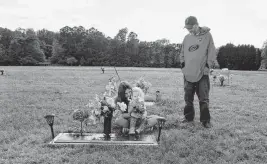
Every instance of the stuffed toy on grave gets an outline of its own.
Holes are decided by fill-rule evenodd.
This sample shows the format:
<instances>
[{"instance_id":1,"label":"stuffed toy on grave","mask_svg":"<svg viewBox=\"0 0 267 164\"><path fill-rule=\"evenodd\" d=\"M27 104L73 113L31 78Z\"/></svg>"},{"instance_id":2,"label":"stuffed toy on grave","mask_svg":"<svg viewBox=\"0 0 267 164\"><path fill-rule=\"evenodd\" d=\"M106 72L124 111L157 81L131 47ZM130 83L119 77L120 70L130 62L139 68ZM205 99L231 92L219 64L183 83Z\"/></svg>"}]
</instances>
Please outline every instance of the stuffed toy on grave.
<instances>
[{"instance_id":1,"label":"stuffed toy on grave","mask_svg":"<svg viewBox=\"0 0 267 164\"><path fill-rule=\"evenodd\" d=\"M86 124L91 121L91 124L104 123L104 133L106 137L109 137L110 132L111 134L112 118L116 119L115 120L115 124L121 127L126 133L133 134L140 134L145 129L152 128L157 125L159 121L164 122L167 120L164 117L153 115L148 116L145 103L145 93L148 93L148 91L151 86L151 84L147 82L142 78L134 82L133 86L126 82L122 82L117 86L115 77L109 79L109 83L105 88L104 94L100 96L96 95L95 99L90 101L88 105L87 105L90 115L86 121ZM122 100L120 94L124 95L128 90L123 87L127 85L132 86L129 92L130 96L124 101L119 101ZM126 118L122 117L125 115L129 116ZM101 122L101 117L103 119Z\"/></svg>"}]
</instances>

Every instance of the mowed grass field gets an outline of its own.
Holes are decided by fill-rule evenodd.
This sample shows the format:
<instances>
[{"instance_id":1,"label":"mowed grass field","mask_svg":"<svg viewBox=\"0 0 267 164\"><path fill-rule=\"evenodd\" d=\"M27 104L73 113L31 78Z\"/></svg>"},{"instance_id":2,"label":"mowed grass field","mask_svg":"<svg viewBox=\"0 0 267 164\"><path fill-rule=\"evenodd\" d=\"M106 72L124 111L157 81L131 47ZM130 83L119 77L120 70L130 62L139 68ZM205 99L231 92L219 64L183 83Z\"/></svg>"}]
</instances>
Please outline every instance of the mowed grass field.
<instances>
[{"instance_id":1,"label":"mowed grass field","mask_svg":"<svg viewBox=\"0 0 267 164\"><path fill-rule=\"evenodd\" d=\"M160 146L88 146L47 146L51 139L50 129L44 118L45 114L56 113L54 126L55 134L66 131L73 126L80 125L72 120L71 112L75 109L82 108L97 94L103 93L109 78L117 75L112 67L106 69L106 73L102 74L100 67L0 67L5 70L5 75L0 77L0 163L11 163L33 164L48 163L54 164L63 163L77 164L88 163L111 163L132 164L137 163L162 164L175 163L188 164L195 163L199 164L244 163L250 164L261 163L267 163L267 107L267 72L231 71L233 77L230 85L222 87L215 85L211 88L210 97L210 110L213 126L210 130L203 128L199 122L199 111L198 100L195 95L196 118L194 122L189 124L182 124L184 101L183 81L181 69L145 68L116 68L122 80L132 82L142 76L152 84L149 94L153 95L157 89L162 92L162 102L147 108L149 115L154 114L166 117L167 121L162 133ZM102 132L102 125L86 126L87 132ZM152 134L157 135L157 129Z\"/></svg>"}]
</instances>

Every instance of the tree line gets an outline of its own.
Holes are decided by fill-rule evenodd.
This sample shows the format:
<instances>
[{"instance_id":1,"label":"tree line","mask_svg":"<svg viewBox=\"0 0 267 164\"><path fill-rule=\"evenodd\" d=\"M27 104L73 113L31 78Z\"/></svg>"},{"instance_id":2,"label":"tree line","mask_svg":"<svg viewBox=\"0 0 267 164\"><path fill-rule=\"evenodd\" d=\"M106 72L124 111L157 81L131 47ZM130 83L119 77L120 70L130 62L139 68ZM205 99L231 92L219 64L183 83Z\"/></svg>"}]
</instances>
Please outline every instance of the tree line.
<instances>
[{"instance_id":1,"label":"tree line","mask_svg":"<svg viewBox=\"0 0 267 164\"><path fill-rule=\"evenodd\" d=\"M70 65L93 66L119 66L142 67L163 67L167 68L174 67L180 67L179 57L181 48L181 43L170 43L170 41L165 38L150 42L144 41L139 41L137 33L130 31L126 27L119 30L117 34L112 38L108 36L93 27L89 29L86 29L82 26L75 26L73 27L65 26L57 32L50 31L46 29L35 31L32 29L25 29L19 28L13 31L6 28L0 28L0 65L37 65L43 62L49 62L56 65ZM228 67L231 69L250 69L254 70L258 68L263 58L261 53L263 49L258 49L251 45L241 45L235 46L230 44L218 48L217 58L218 62L214 63L214 67Z\"/></svg>"},{"instance_id":2,"label":"tree line","mask_svg":"<svg viewBox=\"0 0 267 164\"><path fill-rule=\"evenodd\" d=\"M260 68L261 64L262 57L261 56L262 51L258 48L256 48L252 45L240 45L236 46L230 43L229 43L224 46L221 46L218 52L217 59L220 68L227 68L233 70L257 70Z\"/></svg>"}]
</instances>

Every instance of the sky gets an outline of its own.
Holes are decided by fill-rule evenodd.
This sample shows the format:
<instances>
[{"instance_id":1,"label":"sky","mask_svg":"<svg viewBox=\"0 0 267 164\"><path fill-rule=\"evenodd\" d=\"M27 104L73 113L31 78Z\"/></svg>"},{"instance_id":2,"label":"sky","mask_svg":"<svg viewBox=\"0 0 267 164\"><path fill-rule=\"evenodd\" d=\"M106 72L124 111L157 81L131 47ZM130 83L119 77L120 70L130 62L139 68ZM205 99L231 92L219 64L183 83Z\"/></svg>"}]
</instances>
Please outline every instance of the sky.
<instances>
[{"instance_id":1,"label":"sky","mask_svg":"<svg viewBox=\"0 0 267 164\"><path fill-rule=\"evenodd\" d=\"M189 32L184 28L185 19L189 16L194 16L198 19L199 25L209 27L216 47L219 47L228 43L233 43L234 45L243 44L248 44L253 45L257 48L262 48L263 44L267 39L267 0L186 0L182 1L176 0L82 0L0 0L0 27L7 28L13 30L19 27L24 28L32 28L36 31L44 28L54 32L59 31L61 27L68 26L72 27L80 25L87 29L93 27L104 33L107 36L114 37L120 29L127 27L130 33L132 31L138 35L138 39L142 41L154 41L165 38L172 43L181 43L184 37Z\"/></svg>"}]
</instances>

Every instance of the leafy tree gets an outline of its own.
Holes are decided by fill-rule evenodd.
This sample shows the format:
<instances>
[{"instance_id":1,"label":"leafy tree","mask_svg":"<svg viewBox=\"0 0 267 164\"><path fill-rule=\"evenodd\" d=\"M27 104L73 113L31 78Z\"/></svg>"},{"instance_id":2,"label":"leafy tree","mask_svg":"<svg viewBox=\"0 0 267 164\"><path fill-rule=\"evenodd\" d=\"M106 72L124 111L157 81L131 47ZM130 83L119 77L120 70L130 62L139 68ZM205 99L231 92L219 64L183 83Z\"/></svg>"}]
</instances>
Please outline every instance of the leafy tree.
<instances>
[{"instance_id":1,"label":"leafy tree","mask_svg":"<svg viewBox=\"0 0 267 164\"><path fill-rule=\"evenodd\" d=\"M20 59L20 61L19 61L21 65L35 65L39 62L36 60L31 56L27 56L25 57Z\"/></svg>"},{"instance_id":2,"label":"leafy tree","mask_svg":"<svg viewBox=\"0 0 267 164\"><path fill-rule=\"evenodd\" d=\"M47 59L51 57L52 55L52 48L53 40L58 38L58 34L48 30L44 29L40 30L38 30L36 34L40 42L41 49L42 49Z\"/></svg>"},{"instance_id":3,"label":"leafy tree","mask_svg":"<svg viewBox=\"0 0 267 164\"><path fill-rule=\"evenodd\" d=\"M26 29L18 28L14 31L4 28L0 28L0 65L33 65L46 59L50 60L54 64L72 65L103 66L123 66L146 67L180 67L180 62L179 57L182 44L172 43L167 39L165 38L149 42L138 40L138 34L132 31L129 32L127 27L120 29L114 38L104 35L104 33L93 27L86 29L82 26L75 26L73 27L65 26L57 32L53 32L45 29L38 30L37 32L30 28ZM217 64L215 61L215 67L246 70L257 70L259 66L266 67L265 60L261 63L261 59L267 59L266 46L266 41L262 49L258 49L251 45L240 45L236 46L231 43L225 45L219 48L217 52Z\"/></svg>"},{"instance_id":4,"label":"leafy tree","mask_svg":"<svg viewBox=\"0 0 267 164\"><path fill-rule=\"evenodd\" d=\"M28 64L26 65L34 65L38 63L38 62L42 62L46 59L45 58L44 54L40 48L40 45L37 38L29 37L15 37L11 42L9 49L9 63L16 65L23 65L26 63ZM26 61L30 61L31 62L24 62Z\"/></svg>"},{"instance_id":5,"label":"leafy tree","mask_svg":"<svg viewBox=\"0 0 267 164\"><path fill-rule=\"evenodd\" d=\"M67 64L71 65L71 66L76 63L77 63L77 59L74 57L71 57L67 58L66 62L67 60Z\"/></svg>"},{"instance_id":6,"label":"leafy tree","mask_svg":"<svg viewBox=\"0 0 267 164\"><path fill-rule=\"evenodd\" d=\"M26 29L22 28L18 27L20 28L15 29L14 34L14 39L16 37L17 38L22 37L26 37Z\"/></svg>"},{"instance_id":7,"label":"leafy tree","mask_svg":"<svg viewBox=\"0 0 267 164\"><path fill-rule=\"evenodd\" d=\"M86 61L83 56L80 60L80 65L84 66L86 63Z\"/></svg>"},{"instance_id":8,"label":"leafy tree","mask_svg":"<svg viewBox=\"0 0 267 164\"><path fill-rule=\"evenodd\" d=\"M0 45L0 65L8 65L8 56L3 45L1 43Z\"/></svg>"},{"instance_id":9,"label":"leafy tree","mask_svg":"<svg viewBox=\"0 0 267 164\"><path fill-rule=\"evenodd\" d=\"M220 47L217 58L220 68L225 68L239 70L257 70L259 67L259 53L255 47L251 45L241 45L235 46L232 44L227 44L227 45Z\"/></svg>"},{"instance_id":10,"label":"leafy tree","mask_svg":"<svg viewBox=\"0 0 267 164\"><path fill-rule=\"evenodd\" d=\"M37 36L34 30L35 29L29 28L25 30L25 32L26 36L32 38L36 38Z\"/></svg>"},{"instance_id":11,"label":"leafy tree","mask_svg":"<svg viewBox=\"0 0 267 164\"><path fill-rule=\"evenodd\" d=\"M64 53L64 49L58 41L59 40L54 39L52 47L52 55L50 59L51 63L56 64L56 63L61 64L65 64L66 62L65 56Z\"/></svg>"},{"instance_id":12,"label":"leafy tree","mask_svg":"<svg viewBox=\"0 0 267 164\"><path fill-rule=\"evenodd\" d=\"M6 51L8 50L10 43L13 38L13 34L14 35L12 31L6 28L1 28L0 26L0 43L3 47L2 48Z\"/></svg>"},{"instance_id":13,"label":"leafy tree","mask_svg":"<svg viewBox=\"0 0 267 164\"><path fill-rule=\"evenodd\" d=\"M262 59L260 68L267 69L267 40L263 43L261 55L261 59Z\"/></svg>"},{"instance_id":14,"label":"leafy tree","mask_svg":"<svg viewBox=\"0 0 267 164\"><path fill-rule=\"evenodd\" d=\"M128 28L125 27L125 28L120 29L118 33L115 37L114 39L115 39L121 42L121 43L125 43L126 41L126 37L128 32Z\"/></svg>"}]
</instances>

